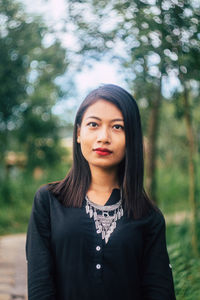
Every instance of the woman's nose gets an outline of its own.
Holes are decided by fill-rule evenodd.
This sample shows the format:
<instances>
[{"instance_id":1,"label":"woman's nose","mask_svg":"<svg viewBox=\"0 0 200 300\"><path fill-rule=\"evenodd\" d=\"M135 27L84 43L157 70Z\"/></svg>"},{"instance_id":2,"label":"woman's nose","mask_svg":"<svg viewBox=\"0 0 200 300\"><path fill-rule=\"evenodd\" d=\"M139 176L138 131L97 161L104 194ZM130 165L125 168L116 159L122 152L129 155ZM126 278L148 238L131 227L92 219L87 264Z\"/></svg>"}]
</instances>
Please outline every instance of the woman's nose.
<instances>
[{"instance_id":1,"label":"woman's nose","mask_svg":"<svg viewBox=\"0 0 200 300\"><path fill-rule=\"evenodd\" d=\"M101 128L98 133L97 141L98 140L100 142L110 142L110 134L108 128Z\"/></svg>"}]
</instances>

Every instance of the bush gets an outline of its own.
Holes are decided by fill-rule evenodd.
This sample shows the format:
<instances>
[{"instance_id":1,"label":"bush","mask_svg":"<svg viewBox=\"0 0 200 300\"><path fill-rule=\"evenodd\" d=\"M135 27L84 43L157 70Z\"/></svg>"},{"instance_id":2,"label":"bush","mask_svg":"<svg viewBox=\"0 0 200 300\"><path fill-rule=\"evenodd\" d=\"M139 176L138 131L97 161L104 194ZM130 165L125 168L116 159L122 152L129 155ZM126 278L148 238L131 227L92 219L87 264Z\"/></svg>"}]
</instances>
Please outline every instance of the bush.
<instances>
[{"instance_id":1,"label":"bush","mask_svg":"<svg viewBox=\"0 0 200 300\"><path fill-rule=\"evenodd\" d=\"M33 201L34 195L36 191L41 185L46 183L64 178L70 166L64 163L62 166L58 166L58 168L50 169L43 170L43 175L38 179L34 179L33 175L27 171L28 172L19 171L9 179L1 184L0 191L0 207L1 205L0 214L0 235L14 233L26 232L31 210Z\"/></svg>"},{"instance_id":2,"label":"bush","mask_svg":"<svg viewBox=\"0 0 200 300\"><path fill-rule=\"evenodd\" d=\"M167 227L167 238L168 250L171 264L173 268L173 273L174 279L175 289L177 300L200 300L200 271L199 273L200 267L200 258L194 256L192 251L190 237L191 237L190 232L190 223L185 223L177 226L172 225Z\"/></svg>"}]
</instances>

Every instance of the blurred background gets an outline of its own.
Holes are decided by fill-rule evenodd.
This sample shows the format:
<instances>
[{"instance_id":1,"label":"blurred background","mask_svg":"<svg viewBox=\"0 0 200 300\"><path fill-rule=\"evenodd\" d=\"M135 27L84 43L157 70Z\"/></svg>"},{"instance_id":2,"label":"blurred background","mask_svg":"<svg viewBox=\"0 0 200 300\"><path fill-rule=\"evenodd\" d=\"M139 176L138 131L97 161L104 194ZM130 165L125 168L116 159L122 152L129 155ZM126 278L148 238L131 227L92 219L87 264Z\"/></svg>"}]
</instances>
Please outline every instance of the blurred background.
<instances>
[{"instance_id":1,"label":"blurred background","mask_svg":"<svg viewBox=\"0 0 200 300\"><path fill-rule=\"evenodd\" d=\"M62 179L70 168L72 159L72 140L73 122L77 108L88 92L104 83L117 84L126 89L135 97L141 113L145 151L145 188L149 195L158 205L165 215L167 226L167 245L173 270L177 300L196 300L200 298L200 174L200 2L196 0L138 0L134 1L112 0L70 0L0 0L0 235L26 232L34 195L41 184Z\"/></svg>"}]
</instances>

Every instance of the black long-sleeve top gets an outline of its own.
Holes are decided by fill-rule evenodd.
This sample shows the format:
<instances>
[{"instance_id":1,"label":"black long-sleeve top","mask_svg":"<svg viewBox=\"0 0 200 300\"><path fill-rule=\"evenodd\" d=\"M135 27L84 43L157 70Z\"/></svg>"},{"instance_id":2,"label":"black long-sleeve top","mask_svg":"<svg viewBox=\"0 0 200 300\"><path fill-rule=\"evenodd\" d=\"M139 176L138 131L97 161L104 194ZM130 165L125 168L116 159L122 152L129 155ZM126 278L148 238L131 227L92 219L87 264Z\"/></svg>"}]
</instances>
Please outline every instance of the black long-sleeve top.
<instances>
[{"instance_id":1,"label":"black long-sleeve top","mask_svg":"<svg viewBox=\"0 0 200 300\"><path fill-rule=\"evenodd\" d=\"M134 220L127 217L126 213L117 222L117 226L111 235L107 244L96 231L94 219L89 217L85 210L86 201L84 198L82 208L64 207L45 186L38 190L35 196L27 234L26 251L28 266L28 300L133 300L175 300L172 272L166 247L165 228L165 221L163 216L160 212L153 209L148 216L139 220ZM120 189L113 189L112 193L105 205L111 205L119 201L120 195Z\"/></svg>"}]
</instances>

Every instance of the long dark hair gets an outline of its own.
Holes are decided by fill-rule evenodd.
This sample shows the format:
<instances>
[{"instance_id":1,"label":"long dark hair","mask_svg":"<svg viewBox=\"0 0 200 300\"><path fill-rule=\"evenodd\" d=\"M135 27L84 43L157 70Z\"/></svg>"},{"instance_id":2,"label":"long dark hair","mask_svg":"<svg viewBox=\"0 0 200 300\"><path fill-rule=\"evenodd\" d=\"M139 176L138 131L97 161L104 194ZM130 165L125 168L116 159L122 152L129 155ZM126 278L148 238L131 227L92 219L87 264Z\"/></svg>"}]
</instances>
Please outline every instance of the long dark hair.
<instances>
[{"instance_id":1,"label":"long dark hair","mask_svg":"<svg viewBox=\"0 0 200 300\"><path fill-rule=\"evenodd\" d=\"M125 209L129 217L133 217L134 219L138 219L144 216L148 213L149 209L154 207L153 202L148 197L143 187L144 168L143 153L143 143L141 123L139 111L137 104L133 97L125 90L118 86L110 84L105 84L89 93L80 106L77 112L75 120L73 136L73 163L71 169L63 180L49 184L49 188L53 194L57 197L59 201L68 207L81 207L83 201L91 182L91 174L88 162L86 160L82 154L80 145L77 141L77 129L81 124L84 112L86 111L88 107L100 99L106 100L112 103L119 108L124 118L124 124L126 140L126 148L124 160L119 164L118 171L118 176L120 185L122 192Z\"/></svg>"}]
</instances>

